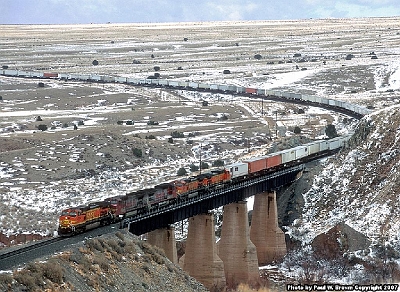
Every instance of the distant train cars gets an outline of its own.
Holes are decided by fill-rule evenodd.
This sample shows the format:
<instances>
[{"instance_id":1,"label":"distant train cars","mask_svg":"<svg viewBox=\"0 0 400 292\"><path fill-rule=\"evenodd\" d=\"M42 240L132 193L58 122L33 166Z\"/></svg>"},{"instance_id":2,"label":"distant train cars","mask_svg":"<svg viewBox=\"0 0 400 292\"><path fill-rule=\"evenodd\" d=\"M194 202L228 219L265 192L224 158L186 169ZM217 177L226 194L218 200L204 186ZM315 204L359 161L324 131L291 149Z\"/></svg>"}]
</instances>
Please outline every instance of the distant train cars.
<instances>
[{"instance_id":1,"label":"distant train cars","mask_svg":"<svg viewBox=\"0 0 400 292\"><path fill-rule=\"evenodd\" d=\"M152 79L134 78L127 77L92 74L68 73L62 73L42 72L4 69L0 69L0 75L7 76L30 78L51 78L63 80L70 80L90 82L122 83L137 86L144 86L165 87L173 89L181 89L216 92L235 94L252 95L263 97L274 96L286 100L299 102L341 109L347 113L351 113L355 116L359 118L371 112L368 108L352 104L342 101L315 96L297 93L286 92L267 90L261 88L245 87L235 85L223 84L216 84L202 83L190 81L162 79L156 78Z\"/></svg>"}]
</instances>

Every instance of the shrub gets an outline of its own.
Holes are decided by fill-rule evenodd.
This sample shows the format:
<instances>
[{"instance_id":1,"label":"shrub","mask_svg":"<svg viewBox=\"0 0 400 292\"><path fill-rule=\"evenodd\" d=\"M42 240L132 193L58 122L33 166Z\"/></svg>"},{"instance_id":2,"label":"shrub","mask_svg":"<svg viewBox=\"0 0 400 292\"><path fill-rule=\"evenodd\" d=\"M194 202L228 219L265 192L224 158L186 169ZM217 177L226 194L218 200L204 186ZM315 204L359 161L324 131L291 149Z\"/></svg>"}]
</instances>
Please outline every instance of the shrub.
<instances>
[{"instance_id":1,"label":"shrub","mask_svg":"<svg viewBox=\"0 0 400 292\"><path fill-rule=\"evenodd\" d=\"M190 171L193 172L198 171L199 170L199 166L195 165L196 164L192 164L188 167L190 167Z\"/></svg>"},{"instance_id":2,"label":"shrub","mask_svg":"<svg viewBox=\"0 0 400 292\"><path fill-rule=\"evenodd\" d=\"M150 136L146 136L145 139L155 139L157 138L153 135L148 135Z\"/></svg>"},{"instance_id":3,"label":"shrub","mask_svg":"<svg viewBox=\"0 0 400 292\"><path fill-rule=\"evenodd\" d=\"M139 158L143 157L142 156L142 150L138 148L133 148L132 151L133 155Z\"/></svg>"},{"instance_id":4,"label":"shrub","mask_svg":"<svg viewBox=\"0 0 400 292\"><path fill-rule=\"evenodd\" d=\"M36 121L42 121L42 120L41 116L37 116L36 119Z\"/></svg>"},{"instance_id":5,"label":"shrub","mask_svg":"<svg viewBox=\"0 0 400 292\"><path fill-rule=\"evenodd\" d=\"M228 116L224 114L225 115L222 115L219 119L220 121L224 121L228 120Z\"/></svg>"},{"instance_id":6,"label":"shrub","mask_svg":"<svg viewBox=\"0 0 400 292\"><path fill-rule=\"evenodd\" d=\"M168 140L168 142L172 144L174 142L172 137L169 137Z\"/></svg>"},{"instance_id":7,"label":"shrub","mask_svg":"<svg viewBox=\"0 0 400 292\"><path fill-rule=\"evenodd\" d=\"M300 134L301 132L301 131L300 127L296 126L295 127L293 131L295 134Z\"/></svg>"},{"instance_id":8,"label":"shrub","mask_svg":"<svg viewBox=\"0 0 400 292\"><path fill-rule=\"evenodd\" d=\"M97 254L93 259L94 264L98 264L101 269L106 272L110 269L109 268L110 265L107 258L106 259L103 253L99 253L101 254Z\"/></svg>"},{"instance_id":9,"label":"shrub","mask_svg":"<svg viewBox=\"0 0 400 292\"><path fill-rule=\"evenodd\" d=\"M154 66L154 71L160 71L160 66Z\"/></svg>"},{"instance_id":10,"label":"shrub","mask_svg":"<svg viewBox=\"0 0 400 292\"><path fill-rule=\"evenodd\" d=\"M104 250L103 246L99 240L100 239L95 238L93 239L91 239L86 242L86 246L93 251L98 250L98 251L103 252Z\"/></svg>"},{"instance_id":11,"label":"shrub","mask_svg":"<svg viewBox=\"0 0 400 292\"><path fill-rule=\"evenodd\" d=\"M184 138L184 134L183 132L173 131L175 132L171 132L172 139L173 138Z\"/></svg>"},{"instance_id":12,"label":"shrub","mask_svg":"<svg viewBox=\"0 0 400 292\"><path fill-rule=\"evenodd\" d=\"M209 164L205 162L202 162L201 165L201 169L208 169L209 168Z\"/></svg>"},{"instance_id":13,"label":"shrub","mask_svg":"<svg viewBox=\"0 0 400 292\"><path fill-rule=\"evenodd\" d=\"M63 282L64 270L58 263L49 261L48 263L43 264L43 270L44 276L50 280L55 283L60 284Z\"/></svg>"},{"instance_id":14,"label":"shrub","mask_svg":"<svg viewBox=\"0 0 400 292\"><path fill-rule=\"evenodd\" d=\"M41 125L38 125L37 129L38 127L38 130L45 131L48 129L47 125L43 124L39 124Z\"/></svg>"},{"instance_id":15,"label":"shrub","mask_svg":"<svg viewBox=\"0 0 400 292\"><path fill-rule=\"evenodd\" d=\"M338 136L335 126L331 124L329 124L326 126L325 133L328 137L330 139Z\"/></svg>"},{"instance_id":16,"label":"shrub","mask_svg":"<svg viewBox=\"0 0 400 292\"><path fill-rule=\"evenodd\" d=\"M258 60L262 59L262 55L258 54L256 54L255 56L254 54L254 58Z\"/></svg>"},{"instance_id":17,"label":"shrub","mask_svg":"<svg viewBox=\"0 0 400 292\"><path fill-rule=\"evenodd\" d=\"M222 160L215 160L212 165L213 167L217 167L224 166L224 161Z\"/></svg>"},{"instance_id":18,"label":"shrub","mask_svg":"<svg viewBox=\"0 0 400 292\"><path fill-rule=\"evenodd\" d=\"M96 66L100 63L96 60L93 60L92 64L95 66Z\"/></svg>"},{"instance_id":19,"label":"shrub","mask_svg":"<svg viewBox=\"0 0 400 292\"><path fill-rule=\"evenodd\" d=\"M84 125L84 121L80 120L79 122L78 120L78 125L80 126Z\"/></svg>"},{"instance_id":20,"label":"shrub","mask_svg":"<svg viewBox=\"0 0 400 292\"><path fill-rule=\"evenodd\" d=\"M43 87L46 85L42 82L39 82L38 85L38 87Z\"/></svg>"},{"instance_id":21,"label":"shrub","mask_svg":"<svg viewBox=\"0 0 400 292\"><path fill-rule=\"evenodd\" d=\"M177 172L177 176L183 176L187 174L187 172L185 168L181 167Z\"/></svg>"}]
</instances>

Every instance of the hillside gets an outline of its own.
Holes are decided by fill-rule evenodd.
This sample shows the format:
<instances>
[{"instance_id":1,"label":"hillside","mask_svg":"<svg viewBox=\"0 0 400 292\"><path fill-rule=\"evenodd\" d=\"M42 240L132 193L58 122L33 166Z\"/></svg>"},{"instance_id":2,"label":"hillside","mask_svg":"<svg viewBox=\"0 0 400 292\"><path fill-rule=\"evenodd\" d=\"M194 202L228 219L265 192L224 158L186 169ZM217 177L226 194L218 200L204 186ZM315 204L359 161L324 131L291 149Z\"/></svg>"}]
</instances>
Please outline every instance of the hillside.
<instances>
[{"instance_id":1,"label":"hillside","mask_svg":"<svg viewBox=\"0 0 400 292\"><path fill-rule=\"evenodd\" d=\"M24 269L16 270L12 273L0 274L0 291L110 291L141 291L145 292L152 291L207 291L202 284L198 283L181 269L168 260L163 251L140 240L133 234L122 232L90 239L44 261L29 263Z\"/></svg>"},{"instance_id":2,"label":"hillside","mask_svg":"<svg viewBox=\"0 0 400 292\"><path fill-rule=\"evenodd\" d=\"M303 221L305 229L314 230L314 232L322 231L328 226L332 226L339 222L345 222L368 236L377 237L387 236L391 240L397 239L400 221L400 214L396 211L399 209L400 177L399 171L400 165L400 106L394 106L377 112L362 119L349 143L348 147L333 159L328 160L322 173L316 177L310 190L304 195L305 201ZM307 235L311 240L313 232Z\"/></svg>"},{"instance_id":3,"label":"hillside","mask_svg":"<svg viewBox=\"0 0 400 292\"><path fill-rule=\"evenodd\" d=\"M399 269L395 262L399 259L400 251L399 233L400 217L399 212L400 176L399 172L400 162L400 106L393 106L378 111L362 119L347 147L334 157L327 159L321 167L322 171L316 174L308 191L303 194L304 200L300 216L289 226L285 226L292 240L299 240L305 248L302 252L308 249L311 242L314 251L325 250L324 258L336 261L345 262L353 267L353 271L347 271L340 280L350 283L357 279L371 279L368 281L399 280ZM376 267L375 272L380 274L374 278L354 277L354 269L361 270L360 274L366 275L371 272L371 267ZM385 271L386 263L392 263L393 267L390 273ZM337 247L329 247L336 242ZM352 243L357 248L351 248Z\"/></svg>"}]
</instances>

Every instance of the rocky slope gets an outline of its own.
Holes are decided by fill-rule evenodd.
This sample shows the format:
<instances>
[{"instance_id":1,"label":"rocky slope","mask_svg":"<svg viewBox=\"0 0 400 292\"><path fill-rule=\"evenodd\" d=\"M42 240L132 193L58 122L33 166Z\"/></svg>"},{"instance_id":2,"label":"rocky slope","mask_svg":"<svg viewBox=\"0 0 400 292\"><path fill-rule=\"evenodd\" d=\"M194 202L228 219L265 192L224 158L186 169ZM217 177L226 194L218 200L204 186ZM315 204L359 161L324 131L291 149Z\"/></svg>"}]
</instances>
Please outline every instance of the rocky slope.
<instances>
[{"instance_id":1,"label":"rocky slope","mask_svg":"<svg viewBox=\"0 0 400 292\"><path fill-rule=\"evenodd\" d=\"M341 272L325 276L325 280L335 280L340 279L346 283L363 280L378 282L399 279L399 268L396 262L400 257L399 232L400 218L399 214L400 172L400 105L377 111L361 120L349 144L338 154L322 162L320 166L307 173L294 185L282 191L280 199L286 208L281 207L281 215L284 227L292 242L297 242L296 259L301 253L312 262L318 258L321 264L321 256L326 262L314 270L328 269L338 271L340 266ZM321 275L315 275L307 280L313 281L322 279ZM285 261L292 270L297 265L290 265L290 254ZM304 275L305 268L298 266Z\"/></svg>"},{"instance_id":2,"label":"rocky slope","mask_svg":"<svg viewBox=\"0 0 400 292\"><path fill-rule=\"evenodd\" d=\"M180 268L166 258L163 251L140 240L130 233L119 232L90 239L61 253L43 261L28 264L24 269L14 271L10 273L0 273L0 291L132 291L207 291L204 286L189 276Z\"/></svg>"}]
</instances>

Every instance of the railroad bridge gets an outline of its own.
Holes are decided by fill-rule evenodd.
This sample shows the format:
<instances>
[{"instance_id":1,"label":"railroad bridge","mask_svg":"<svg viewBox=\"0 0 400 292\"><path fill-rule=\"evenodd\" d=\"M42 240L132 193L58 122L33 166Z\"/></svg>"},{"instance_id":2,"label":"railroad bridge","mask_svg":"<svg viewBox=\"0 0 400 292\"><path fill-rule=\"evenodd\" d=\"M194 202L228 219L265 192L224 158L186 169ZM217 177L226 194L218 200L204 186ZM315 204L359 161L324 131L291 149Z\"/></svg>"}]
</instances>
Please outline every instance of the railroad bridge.
<instances>
[{"instance_id":1,"label":"railroad bridge","mask_svg":"<svg viewBox=\"0 0 400 292\"><path fill-rule=\"evenodd\" d=\"M269 263L282 258L286 253L285 235L278 225L276 195L276 190L283 186L291 183L300 177L305 167L302 163L274 172L209 191L184 201L177 201L172 205L151 209L146 213L125 220L121 223L122 227L137 235L148 233L148 242L163 249L171 262L178 263L174 229L171 224L189 218L189 225L185 254L179 261L183 269L210 289L228 286L234 286L240 283L257 283L259 277L258 266ZM220 241L216 245L213 215L209 211L224 205L222 230ZM249 228L247 206L245 199L255 195L252 224Z\"/></svg>"}]
</instances>

